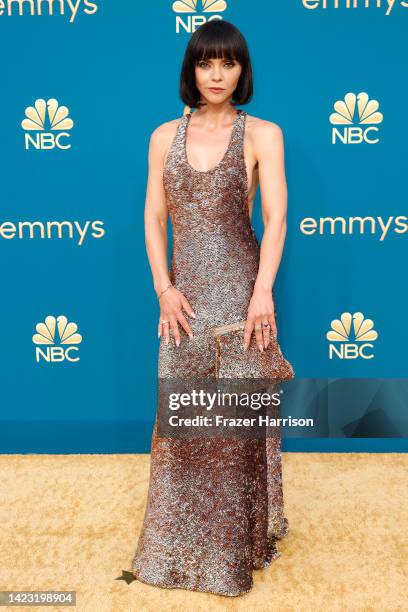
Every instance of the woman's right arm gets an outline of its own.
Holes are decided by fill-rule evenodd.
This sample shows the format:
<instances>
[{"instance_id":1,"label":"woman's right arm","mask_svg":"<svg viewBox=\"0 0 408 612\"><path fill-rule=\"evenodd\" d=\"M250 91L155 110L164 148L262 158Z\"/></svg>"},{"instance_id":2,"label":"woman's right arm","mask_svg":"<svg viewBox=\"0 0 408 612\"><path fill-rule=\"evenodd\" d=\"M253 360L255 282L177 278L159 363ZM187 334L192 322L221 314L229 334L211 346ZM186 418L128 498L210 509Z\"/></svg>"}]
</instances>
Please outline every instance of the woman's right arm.
<instances>
[{"instance_id":1,"label":"woman's right arm","mask_svg":"<svg viewBox=\"0 0 408 612\"><path fill-rule=\"evenodd\" d=\"M160 305L160 317L158 325L158 336L163 335L167 344L169 341L170 329L172 329L176 345L180 344L179 322L191 338L192 330L181 309L184 308L189 315L194 317L193 309L183 294L172 286L166 289L171 282L168 269L167 257L168 241L167 229L168 219L168 210L163 183L163 171L165 155L174 134L174 122L167 122L154 130L150 139L148 157L148 175L144 215L146 248L153 278L154 288L158 296L162 293L159 299ZM169 324L163 324L161 320L167 320Z\"/></svg>"}]
</instances>

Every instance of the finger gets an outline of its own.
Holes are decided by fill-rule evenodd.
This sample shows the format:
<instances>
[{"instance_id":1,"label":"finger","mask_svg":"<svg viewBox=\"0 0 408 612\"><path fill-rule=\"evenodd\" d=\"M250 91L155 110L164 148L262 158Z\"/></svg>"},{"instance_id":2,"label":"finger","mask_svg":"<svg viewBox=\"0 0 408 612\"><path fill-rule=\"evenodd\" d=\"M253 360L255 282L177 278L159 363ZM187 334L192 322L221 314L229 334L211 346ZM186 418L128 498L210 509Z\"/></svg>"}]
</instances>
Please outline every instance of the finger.
<instances>
[{"instance_id":1,"label":"finger","mask_svg":"<svg viewBox=\"0 0 408 612\"><path fill-rule=\"evenodd\" d=\"M180 323L191 339L193 337L193 333L191 327L180 310L180 312L178 314L177 318Z\"/></svg>"},{"instance_id":2,"label":"finger","mask_svg":"<svg viewBox=\"0 0 408 612\"><path fill-rule=\"evenodd\" d=\"M255 326L254 325L256 339L258 347L261 352L263 351L263 338L262 325L262 321L261 317L257 317L256 319Z\"/></svg>"},{"instance_id":3,"label":"finger","mask_svg":"<svg viewBox=\"0 0 408 612\"><path fill-rule=\"evenodd\" d=\"M168 316L164 316L161 320L162 330L162 334L166 344L169 344L169 321Z\"/></svg>"},{"instance_id":4,"label":"finger","mask_svg":"<svg viewBox=\"0 0 408 612\"><path fill-rule=\"evenodd\" d=\"M193 317L194 319L196 316L193 310L193 309L187 299L183 296L182 301L182 305L185 310L188 314L188 315Z\"/></svg>"},{"instance_id":5,"label":"finger","mask_svg":"<svg viewBox=\"0 0 408 612\"><path fill-rule=\"evenodd\" d=\"M173 335L176 345L177 346L181 345L180 344L180 337L179 330L176 317L174 315L170 317L170 326L171 332Z\"/></svg>"},{"instance_id":6,"label":"finger","mask_svg":"<svg viewBox=\"0 0 408 612\"><path fill-rule=\"evenodd\" d=\"M277 329L275 315L271 314L268 316L268 320L271 326L270 329L270 333L273 338L276 338L277 334Z\"/></svg>"},{"instance_id":7,"label":"finger","mask_svg":"<svg viewBox=\"0 0 408 612\"><path fill-rule=\"evenodd\" d=\"M263 317L262 322L262 328L263 340L264 348L267 348L269 344L270 340L270 324L267 317Z\"/></svg>"},{"instance_id":8,"label":"finger","mask_svg":"<svg viewBox=\"0 0 408 612\"><path fill-rule=\"evenodd\" d=\"M246 322L244 329L244 351L248 348L253 330L254 326L254 322L253 318L249 318Z\"/></svg>"}]
</instances>

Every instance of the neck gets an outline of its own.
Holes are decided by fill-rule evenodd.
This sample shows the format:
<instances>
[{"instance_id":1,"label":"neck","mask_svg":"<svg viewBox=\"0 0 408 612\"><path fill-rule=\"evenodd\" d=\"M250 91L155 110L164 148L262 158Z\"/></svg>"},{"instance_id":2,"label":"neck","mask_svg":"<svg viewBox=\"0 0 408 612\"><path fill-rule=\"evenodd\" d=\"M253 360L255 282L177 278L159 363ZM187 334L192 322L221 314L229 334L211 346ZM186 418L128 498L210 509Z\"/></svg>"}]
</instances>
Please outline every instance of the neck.
<instances>
[{"instance_id":1,"label":"neck","mask_svg":"<svg viewBox=\"0 0 408 612\"><path fill-rule=\"evenodd\" d=\"M193 113L198 117L202 117L210 123L214 124L215 123L220 125L224 124L228 122L228 118L235 118L238 112L236 108L232 106L232 105L228 99L225 103L219 104L212 104L207 102L202 106L198 107Z\"/></svg>"}]
</instances>

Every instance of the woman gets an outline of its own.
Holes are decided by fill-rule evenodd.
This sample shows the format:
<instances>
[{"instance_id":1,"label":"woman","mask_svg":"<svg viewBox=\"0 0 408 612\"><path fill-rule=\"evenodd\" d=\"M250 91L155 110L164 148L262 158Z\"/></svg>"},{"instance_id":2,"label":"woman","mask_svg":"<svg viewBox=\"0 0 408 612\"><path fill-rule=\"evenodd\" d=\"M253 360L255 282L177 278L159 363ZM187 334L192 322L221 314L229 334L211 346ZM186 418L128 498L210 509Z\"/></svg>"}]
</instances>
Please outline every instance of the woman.
<instances>
[{"instance_id":1,"label":"woman","mask_svg":"<svg viewBox=\"0 0 408 612\"><path fill-rule=\"evenodd\" d=\"M249 115L235 105L246 104L252 95L252 72L246 41L234 25L223 20L214 20L203 25L192 35L186 50L181 74L180 93L185 105L198 109L157 127L151 136L149 152L149 172L145 213L146 245L160 308L158 334L161 339L159 354L159 379L191 377L214 378L216 373L213 327L246 320L241 346L245 351L256 338L255 356L266 350L276 329L273 285L281 258L286 230L286 188L282 131L278 125ZM230 596L241 595L252 588L252 570L266 566L280 555L275 542L286 535L289 523L283 514L280 437L264 440L204 439L180 440L157 436L157 417L152 440L149 492L143 525L132 565L132 574L143 582L167 588L181 588ZM258 182L261 187L264 233L260 248L251 223L252 205ZM168 212L172 221L173 240L170 273L167 268L167 226Z\"/></svg>"}]
</instances>

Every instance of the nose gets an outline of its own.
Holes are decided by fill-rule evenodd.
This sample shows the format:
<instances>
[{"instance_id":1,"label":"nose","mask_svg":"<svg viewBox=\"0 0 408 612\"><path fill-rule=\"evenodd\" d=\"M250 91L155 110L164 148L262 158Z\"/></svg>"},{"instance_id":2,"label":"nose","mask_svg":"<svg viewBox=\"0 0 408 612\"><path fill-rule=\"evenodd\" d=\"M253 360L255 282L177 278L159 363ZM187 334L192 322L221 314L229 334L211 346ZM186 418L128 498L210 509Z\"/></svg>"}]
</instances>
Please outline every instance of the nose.
<instances>
[{"instance_id":1,"label":"nose","mask_svg":"<svg viewBox=\"0 0 408 612\"><path fill-rule=\"evenodd\" d=\"M216 82L218 82L223 79L222 78L219 67L215 66L213 69L212 74L212 80Z\"/></svg>"}]
</instances>

